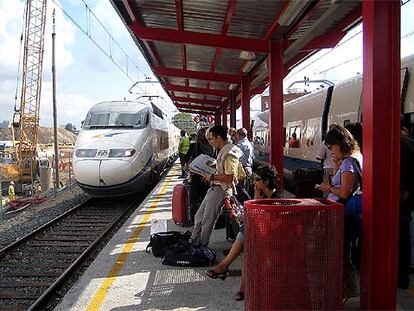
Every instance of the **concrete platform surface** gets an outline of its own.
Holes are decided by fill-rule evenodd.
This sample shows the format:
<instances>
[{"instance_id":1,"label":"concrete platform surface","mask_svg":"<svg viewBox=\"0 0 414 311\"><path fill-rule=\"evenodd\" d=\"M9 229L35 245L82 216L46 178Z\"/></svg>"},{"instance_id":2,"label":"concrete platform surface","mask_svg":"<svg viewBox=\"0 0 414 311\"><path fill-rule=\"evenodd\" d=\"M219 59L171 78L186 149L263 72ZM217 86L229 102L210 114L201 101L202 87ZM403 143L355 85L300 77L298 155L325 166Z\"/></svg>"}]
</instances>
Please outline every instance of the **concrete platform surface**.
<instances>
[{"instance_id":1,"label":"concrete platform surface","mask_svg":"<svg viewBox=\"0 0 414 311\"><path fill-rule=\"evenodd\" d=\"M171 218L171 209L172 193L174 186L183 180L178 177L182 171L177 163L168 174L158 185L119 231L106 246L80 279L66 295L55 309L60 311L75 310L207 310L244 310L244 303L233 300L232 295L239 290L240 274L240 261L233 263L231 274L225 281L219 280L212 280L203 274L209 267L193 268L186 268L166 266L161 264L161 260L144 251L149 242L151 219L167 219L168 230L176 230L184 232L189 228L176 227ZM226 241L224 229L214 231L211 240L210 246L217 251L217 259L221 261L223 257L223 250L231 248L231 243Z\"/></svg>"}]
</instances>

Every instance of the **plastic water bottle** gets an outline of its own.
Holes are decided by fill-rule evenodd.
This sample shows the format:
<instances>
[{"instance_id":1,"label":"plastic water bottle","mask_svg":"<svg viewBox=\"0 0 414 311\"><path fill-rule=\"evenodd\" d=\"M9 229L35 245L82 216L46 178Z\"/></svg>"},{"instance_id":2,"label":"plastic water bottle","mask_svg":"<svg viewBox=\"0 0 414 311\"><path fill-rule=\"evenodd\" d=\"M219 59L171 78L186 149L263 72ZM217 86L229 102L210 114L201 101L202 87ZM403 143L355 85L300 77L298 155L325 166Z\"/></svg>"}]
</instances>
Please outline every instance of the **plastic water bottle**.
<instances>
[{"instance_id":1,"label":"plastic water bottle","mask_svg":"<svg viewBox=\"0 0 414 311\"><path fill-rule=\"evenodd\" d=\"M152 219L151 222L151 227L150 234L152 235L159 232L166 232L167 230L167 219Z\"/></svg>"}]
</instances>

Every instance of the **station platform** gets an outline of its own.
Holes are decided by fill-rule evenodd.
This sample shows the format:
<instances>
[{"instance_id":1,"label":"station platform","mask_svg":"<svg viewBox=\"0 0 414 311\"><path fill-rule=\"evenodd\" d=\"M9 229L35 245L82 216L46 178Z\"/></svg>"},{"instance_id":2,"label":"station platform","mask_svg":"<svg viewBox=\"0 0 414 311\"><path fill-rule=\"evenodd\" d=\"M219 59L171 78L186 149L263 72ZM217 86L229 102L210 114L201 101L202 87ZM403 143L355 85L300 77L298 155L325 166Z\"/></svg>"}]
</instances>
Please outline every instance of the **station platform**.
<instances>
[{"instance_id":1,"label":"station platform","mask_svg":"<svg viewBox=\"0 0 414 311\"><path fill-rule=\"evenodd\" d=\"M171 218L171 210L172 194L174 186L182 182L180 165L177 161L167 175L162 179L151 193L105 247L79 280L65 296L55 310L65 311L72 310L171 310L179 309L192 310L200 309L217 310L244 310L244 303L235 301L231 296L239 290L240 280L240 260L235 261L231 268L230 275L225 281L209 279L204 273L209 267L192 268L174 267L162 265L161 260L144 251L149 242L151 219L167 219L168 230L185 231L189 229L175 225ZM217 260L224 258L223 250L229 250L232 244L225 239L225 229L213 230L210 245L217 253Z\"/></svg>"},{"instance_id":2,"label":"station platform","mask_svg":"<svg viewBox=\"0 0 414 311\"><path fill-rule=\"evenodd\" d=\"M145 200L105 247L79 280L70 290L55 309L60 311L73 310L197 310L244 310L244 301L238 302L233 299L233 295L239 290L240 280L240 259L236 260L230 268L230 274L225 281L218 279L214 280L205 276L205 272L210 267L191 268L163 266L160 259L145 251L146 247L149 242L151 223L152 219L167 219L167 230L185 231L189 229L175 225L171 218L171 210L172 194L174 186L182 182L180 165L177 161L170 171L158 184ZM223 250L229 250L232 244L225 239L225 229L213 230L209 246L217 252L217 262L224 258ZM414 310L414 288L408 290L398 290L398 310ZM359 310L359 298L354 298L347 301L344 306L344 310Z\"/></svg>"}]
</instances>

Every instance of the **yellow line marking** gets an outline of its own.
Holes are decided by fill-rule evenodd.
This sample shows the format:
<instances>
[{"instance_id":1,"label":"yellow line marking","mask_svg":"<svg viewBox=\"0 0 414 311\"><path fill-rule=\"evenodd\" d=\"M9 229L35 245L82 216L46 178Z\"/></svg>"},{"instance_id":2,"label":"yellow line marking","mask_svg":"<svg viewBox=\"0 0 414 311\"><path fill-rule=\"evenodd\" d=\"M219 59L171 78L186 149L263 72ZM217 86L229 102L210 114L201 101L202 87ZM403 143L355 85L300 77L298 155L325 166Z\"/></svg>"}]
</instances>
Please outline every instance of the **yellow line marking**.
<instances>
[{"instance_id":1,"label":"yellow line marking","mask_svg":"<svg viewBox=\"0 0 414 311\"><path fill-rule=\"evenodd\" d=\"M101 305L106 297L108 293L110 288L116 279L119 273L126 261L128 256L142 231L150 219L151 215L158 204L160 200L162 195L165 194L166 190L172 179L171 176L170 178L166 178L165 182L160 191L156 196L144 216L141 220L129 239L118 258L112 267L108 275L87 307L85 311L94 311L98 310Z\"/></svg>"}]
</instances>

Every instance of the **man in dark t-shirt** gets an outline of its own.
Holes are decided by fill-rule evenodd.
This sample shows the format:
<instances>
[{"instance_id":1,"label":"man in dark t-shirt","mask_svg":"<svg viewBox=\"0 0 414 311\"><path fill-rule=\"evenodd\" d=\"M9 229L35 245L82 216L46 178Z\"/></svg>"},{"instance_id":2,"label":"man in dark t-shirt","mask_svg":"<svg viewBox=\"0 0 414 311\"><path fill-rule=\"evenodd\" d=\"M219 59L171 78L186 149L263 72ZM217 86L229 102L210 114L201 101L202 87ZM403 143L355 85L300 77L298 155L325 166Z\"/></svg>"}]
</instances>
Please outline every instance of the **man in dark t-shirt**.
<instances>
[{"instance_id":1,"label":"man in dark t-shirt","mask_svg":"<svg viewBox=\"0 0 414 311\"><path fill-rule=\"evenodd\" d=\"M402 289L408 289L409 285L410 264L411 258L410 227L411 217L411 213L414 209L414 140L407 136L402 135L400 139L400 208L399 231L399 244L398 267L398 287Z\"/></svg>"}]
</instances>

